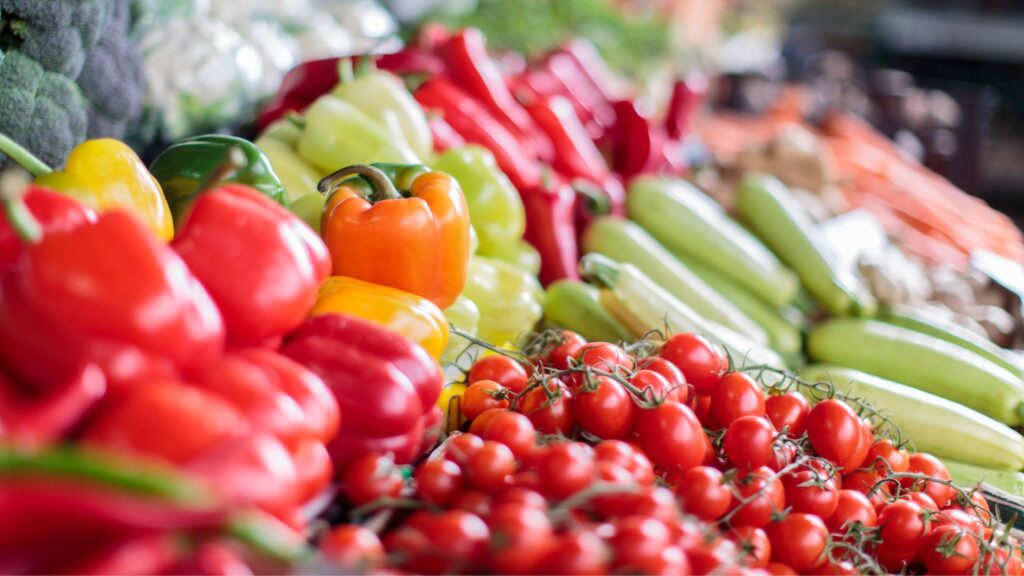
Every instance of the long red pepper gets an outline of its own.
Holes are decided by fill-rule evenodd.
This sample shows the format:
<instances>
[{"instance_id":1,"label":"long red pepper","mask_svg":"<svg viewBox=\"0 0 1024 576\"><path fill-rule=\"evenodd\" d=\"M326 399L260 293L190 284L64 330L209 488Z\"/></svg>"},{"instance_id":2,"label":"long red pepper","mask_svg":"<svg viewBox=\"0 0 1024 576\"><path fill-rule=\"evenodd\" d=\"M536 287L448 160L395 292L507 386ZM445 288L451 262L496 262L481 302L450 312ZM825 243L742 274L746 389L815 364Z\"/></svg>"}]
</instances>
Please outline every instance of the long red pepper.
<instances>
[{"instance_id":1,"label":"long red pepper","mask_svg":"<svg viewBox=\"0 0 1024 576\"><path fill-rule=\"evenodd\" d=\"M707 87L707 79L699 72L690 73L685 79L678 79L674 82L670 99L665 116L665 126L668 136L673 139L679 140L687 135L690 123L697 109L703 101Z\"/></svg>"},{"instance_id":2,"label":"long red pepper","mask_svg":"<svg viewBox=\"0 0 1024 576\"><path fill-rule=\"evenodd\" d=\"M598 184L609 174L608 166L600 152L589 136L568 99L557 96L542 99L529 105L526 109L555 145L556 154L552 163L553 167L571 178L584 178Z\"/></svg>"},{"instance_id":3,"label":"long red pepper","mask_svg":"<svg viewBox=\"0 0 1024 576\"><path fill-rule=\"evenodd\" d=\"M480 101L506 129L522 141L527 150L545 162L550 162L554 154L554 148L551 142L535 124L510 91L497 64L488 53L483 33L479 29L469 28L456 34L442 46L441 52L446 61L448 73L456 83Z\"/></svg>"},{"instance_id":4,"label":"long red pepper","mask_svg":"<svg viewBox=\"0 0 1024 576\"><path fill-rule=\"evenodd\" d=\"M576 201L576 192L567 184L559 182L549 186L539 185L527 188L521 188L520 192L526 213L526 228L524 239L537 249L541 257L540 280L545 286L559 279L579 279L577 267L578 253L576 229L574 223L574 213Z\"/></svg>"},{"instance_id":5,"label":"long red pepper","mask_svg":"<svg viewBox=\"0 0 1024 576\"><path fill-rule=\"evenodd\" d=\"M439 111L446 122L468 142L479 144L489 149L494 155L499 166L512 181L515 186L520 189L537 185L540 181L540 170L536 160L524 151L519 140L497 121L483 105L450 81L442 77L430 78L420 86L415 94L416 99L426 109Z\"/></svg>"}]
</instances>

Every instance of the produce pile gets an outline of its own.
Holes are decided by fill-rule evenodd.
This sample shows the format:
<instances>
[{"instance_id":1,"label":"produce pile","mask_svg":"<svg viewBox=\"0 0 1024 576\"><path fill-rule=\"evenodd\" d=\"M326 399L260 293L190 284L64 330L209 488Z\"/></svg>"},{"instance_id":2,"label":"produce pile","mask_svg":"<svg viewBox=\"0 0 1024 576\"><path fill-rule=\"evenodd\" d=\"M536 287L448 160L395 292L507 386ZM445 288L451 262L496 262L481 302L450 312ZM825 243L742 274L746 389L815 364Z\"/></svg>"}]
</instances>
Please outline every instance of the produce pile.
<instances>
[{"instance_id":1,"label":"produce pile","mask_svg":"<svg viewBox=\"0 0 1024 576\"><path fill-rule=\"evenodd\" d=\"M1013 523L1015 497L1024 496L1024 365L1018 356L974 332L934 321L912 306L895 306L830 239L829 224L813 217L800 191L761 171L740 174L725 205L687 179L695 116L703 85L678 79L664 110L654 115L585 40L574 40L533 60L489 52L481 32L428 26L403 50L386 56L313 60L293 68L259 116L256 141L216 133L175 141L147 167L129 145L110 139L89 139L70 150L62 167L36 157L21 134L0 135L0 151L25 169L0 172L0 514L0 573L381 573L960 573L1015 574L1024 571Z\"/></svg>"}]
</instances>

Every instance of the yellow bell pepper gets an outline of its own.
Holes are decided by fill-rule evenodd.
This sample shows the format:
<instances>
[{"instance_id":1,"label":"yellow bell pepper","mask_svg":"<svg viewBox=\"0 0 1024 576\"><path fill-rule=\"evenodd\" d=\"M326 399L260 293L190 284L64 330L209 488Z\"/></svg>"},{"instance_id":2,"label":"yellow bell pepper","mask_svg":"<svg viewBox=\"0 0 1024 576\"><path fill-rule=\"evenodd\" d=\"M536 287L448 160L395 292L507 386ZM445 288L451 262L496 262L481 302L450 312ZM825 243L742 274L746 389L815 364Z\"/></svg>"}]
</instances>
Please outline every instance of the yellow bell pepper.
<instances>
[{"instance_id":1,"label":"yellow bell pepper","mask_svg":"<svg viewBox=\"0 0 1024 576\"><path fill-rule=\"evenodd\" d=\"M137 215L152 229L161 240L168 241L173 237L174 227L169 207L159 184L133 150L122 142L111 139L97 139L86 141L76 147L68 157L63 171L55 171L40 175L35 181L40 185L73 196L84 204L100 211L116 208L124 209Z\"/></svg>"},{"instance_id":2,"label":"yellow bell pepper","mask_svg":"<svg viewBox=\"0 0 1024 576\"><path fill-rule=\"evenodd\" d=\"M310 312L311 316L333 313L342 313L356 316L386 327L418 343L436 359L440 358L447 344L449 336L448 323L442 311L434 304L425 298L387 286L383 286L344 276L332 276L322 284L315 304Z\"/></svg>"},{"instance_id":3,"label":"yellow bell pepper","mask_svg":"<svg viewBox=\"0 0 1024 576\"><path fill-rule=\"evenodd\" d=\"M446 433L450 433L460 428L467 420L461 410L461 404L462 398L468 386L464 383L458 382L454 382L442 388L437 404L445 414L445 427Z\"/></svg>"}]
</instances>

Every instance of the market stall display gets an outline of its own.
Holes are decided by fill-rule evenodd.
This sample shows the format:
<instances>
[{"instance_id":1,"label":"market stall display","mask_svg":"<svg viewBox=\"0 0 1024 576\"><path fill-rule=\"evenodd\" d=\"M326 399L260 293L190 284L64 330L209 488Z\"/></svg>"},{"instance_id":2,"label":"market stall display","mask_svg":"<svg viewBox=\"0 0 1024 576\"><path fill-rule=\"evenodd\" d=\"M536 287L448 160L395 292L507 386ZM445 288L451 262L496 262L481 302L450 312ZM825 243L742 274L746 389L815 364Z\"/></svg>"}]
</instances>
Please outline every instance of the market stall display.
<instances>
[{"instance_id":1,"label":"market stall display","mask_svg":"<svg viewBox=\"0 0 1024 576\"><path fill-rule=\"evenodd\" d=\"M889 141L847 114L804 119L797 87L764 117L698 114L707 85L697 74L674 79L655 113L637 86L611 72L594 46L581 37L529 57L491 50L481 30L429 25L391 54L324 54L273 62L278 74L252 71L253 91L274 87L257 114L255 92L227 87L233 102L164 106L161 133L174 139L146 164L128 144L108 138L72 138L57 147L15 129L0 134L0 154L17 167L0 172L0 566L3 573L467 573L526 574L839 573L1020 574L1023 570L1015 516L1024 509L1024 359L994 342L974 291L958 306L942 296L942 273L981 274L978 253L1012 271L1024 262L1023 236L1006 218L893 149ZM277 14L195 2L136 22L151 37L192 30L309 20L308 13ZM160 58L212 63L245 56L238 29L226 49L205 32L168 39L144 54L148 91L188 100L186 91L164 90L152 75ZM248 115L259 133L194 134ZM935 318L935 311L979 317L972 329ZM1 68L33 53L28 41L4 59ZM241 63L215 80L230 83L248 71Z\"/></svg>"}]
</instances>

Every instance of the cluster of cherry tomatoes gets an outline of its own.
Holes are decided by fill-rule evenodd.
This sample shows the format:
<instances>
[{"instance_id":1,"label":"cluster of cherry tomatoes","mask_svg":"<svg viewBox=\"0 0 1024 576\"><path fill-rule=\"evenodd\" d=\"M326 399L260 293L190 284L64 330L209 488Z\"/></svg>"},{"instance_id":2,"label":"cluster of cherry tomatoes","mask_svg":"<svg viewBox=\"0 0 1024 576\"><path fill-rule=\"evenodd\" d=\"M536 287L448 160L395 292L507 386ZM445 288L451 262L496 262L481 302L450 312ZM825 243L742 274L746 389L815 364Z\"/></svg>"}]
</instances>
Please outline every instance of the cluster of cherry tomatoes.
<instances>
[{"instance_id":1,"label":"cluster of cherry tomatoes","mask_svg":"<svg viewBox=\"0 0 1024 576\"><path fill-rule=\"evenodd\" d=\"M873 424L838 397L822 397L812 404L796 387L763 387L748 373L730 370L728 359L705 339L688 333L671 336L654 356L643 357L610 343L588 343L574 333L564 332L535 356L520 359L495 354L478 360L468 373L469 386L458 402L466 423L412 470L410 479L384 455L366 455L343 471L341 487L357 519L376 509L390 514L377 532L354 523L335 527L320 545L326 559L350 571L394 570L417 573L602 574L814 573L847 574L901 570L945 574L1021 574L1021 553L980 495L952 486L945 465L929 454L909 452L889 439L876 437Z\"/></svg>"}]
</instances>

